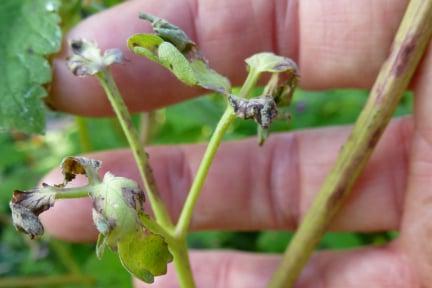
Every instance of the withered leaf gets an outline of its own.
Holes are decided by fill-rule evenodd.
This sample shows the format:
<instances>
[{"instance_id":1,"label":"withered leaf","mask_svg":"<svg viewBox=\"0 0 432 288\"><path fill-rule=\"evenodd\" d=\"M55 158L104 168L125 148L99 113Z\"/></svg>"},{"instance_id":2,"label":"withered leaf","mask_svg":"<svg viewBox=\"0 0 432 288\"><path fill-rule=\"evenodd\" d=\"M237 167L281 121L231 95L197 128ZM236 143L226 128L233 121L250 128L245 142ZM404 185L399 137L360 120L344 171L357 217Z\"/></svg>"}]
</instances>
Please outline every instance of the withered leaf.
<instances>
[{"instance_id":1,"label":"withered leaf","mask_svg":"<svg viewBox=\"0 0 432 288\"><path fill-rule=\"evenodd\" d=\"M23 191L15 190L9 204L12 214L13 225L19 230L27 234L32 238L42 235L44 231L43 227L38 217L39 214L47 210L54 205L55 198L55 194L52 190L51 192L46 186L39 189L34 189L27 191Z\"/></svg>"},{"instance_id":2,"label":"withered leaf","mask_svg":"<svg viewBox=\"0 0 432 288\"><path fill-rule=\"evenodd\" d=\"M188 36L185 32L175 25L161 18L148 14L144 13L140 13L139 18L150 22L156 34L164 40L173 44L179 51L183 52L187 51L196 45Z\"/></svg>"},{"instance_id":3,"label":"withered leaf","mask_svg":"<svg viewBox=\"0 0 432 288\"><path fill-rule=\"evenodd\" d=\"M61 169L64 176L64 182L63 186L71 181L78 175L86 175L91 183L93 181L98 181L99 177L98 175L98 171L101 165L101 161L95 160L84 157L80 157L68 157L64 158L61 164Z\"/></svg>"},{"instance_id":4,"label":"withered leaf","mask_svg":"<svg viewBox=\"0 0 432 288\"><path fill-rule=\"evenodd\" d=\"M94 75L103 70L107 67L115 63L121 63L123 58L121 51L118 49L111 49L105 50L103 56L100 50L94 42L83 39L70 40L70 46L73 54L68 59L67 63L68 67L72 72L75 75L80 77L85 76Z\"/></svg>"},{"instance_id":5,"label":"withered leaf","mask_svg":"<svg viewBox=\"0 0 432 288\"><path fill-rule=\"evenodd\" d=\"M272 96L264 96L259 98L249 99L245 99L238 97L234 95L229 95L228 99L230 103L233 108L234 112L239 118L244 119L254 119L262 128L267 129L270 125L272 121L277 115L277 109L276 104Z\"/></svg>"}]
</instances>

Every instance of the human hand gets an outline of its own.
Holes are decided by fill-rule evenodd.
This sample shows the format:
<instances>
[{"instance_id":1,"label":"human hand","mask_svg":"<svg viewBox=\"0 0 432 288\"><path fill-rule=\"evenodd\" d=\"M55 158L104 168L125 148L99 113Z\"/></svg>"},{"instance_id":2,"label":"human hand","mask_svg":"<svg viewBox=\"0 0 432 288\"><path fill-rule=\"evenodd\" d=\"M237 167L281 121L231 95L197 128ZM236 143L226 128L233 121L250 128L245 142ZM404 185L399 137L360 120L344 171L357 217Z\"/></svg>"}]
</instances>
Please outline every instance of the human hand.
<instances>
[{"instance_id":1,"label":"human hand","mask_svg":"<svg viewBox=\"0 0 432 288\"><path fill-rule=\"evenodd\" d=\"M140 10L166 18L184 29L196 40L214 68L238 84L243 78L243 59L258 51L271 51L294 58L300 65L303 88L318 89L349 87L369 88L386 56L406 5L405 1L396 0L390 5L384 0L366 2L309 0L299 3L284 1L199 1L172 1L132 1L84 21L72 33L71 38L82 37L96 40L102 48L122 47L129 59L136 58L126 50L126 37L143 30L145 25L135 17ZM428 113L432 108L431 88L432 69L424 65L414 86L416 100L414 116L392 121L349 200L332 225L334 230L363 231L400 230L400 237L385 248L370 247L340 252L319 252L312 259L298 282L299 287L430 287L432 282L431 264L432 250L429 244L432 228L429 222L432 206L431 198L428 194L432 181L430 169L432 161L432 117ZM350 127L338 127L272 135L263 148L257 148L255 139L224 143L219 151L194 214L191 229L247 230L276 229L295 229L336 158L339 149L350 131ZM225 252L192 252L191 259L198 287L264 287L278 263L278 256ZM138 59L114 68L115 76L130 108L136 111L154 109L198 95L198 91L185 87L174 78L147 61ZM185 145L173 147L156 147L149 150L160 190L173 216L177 217L204 149L203 145ZM67 69L63 59L55 61L55 80L51 102L58 109L78 114L98 116L111 113L110 107L97 83L91 79L75 79ZM97 234L91 219L91 202L84 200L61 201L40 217L51 234L72 241L93 241ZM129 152L116 150L91 156L103 161L105 169L122 176L139 179ZM176 282L172 269L167 275L156 279L156 287L174 287ZM43 181L57 183L60 175L54 171ZM424 62L431 63L432 56L430 51Z\"/></svg>"}]
</instances>

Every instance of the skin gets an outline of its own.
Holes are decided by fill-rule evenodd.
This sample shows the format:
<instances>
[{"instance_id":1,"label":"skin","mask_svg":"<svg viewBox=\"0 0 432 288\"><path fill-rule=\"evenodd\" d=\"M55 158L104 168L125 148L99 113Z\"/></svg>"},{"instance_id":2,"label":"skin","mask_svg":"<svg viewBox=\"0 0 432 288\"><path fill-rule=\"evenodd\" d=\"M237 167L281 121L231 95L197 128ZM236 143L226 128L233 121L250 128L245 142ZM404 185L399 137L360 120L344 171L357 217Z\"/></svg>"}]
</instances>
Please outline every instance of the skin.
<instances>
[{"instance_id":1,"label":"skin","mask_svg":"<svg viewBox=\"0 0 432 288\"><path fill-rule=\"evenodd\" d=\"M79 24L71 33L70 38L83 37L95 40L104 48L121 47L129 61L114 68L115 76L131 110L142 111L158 108L199 95L200 91L185 87L160 67L127 52L125 39L133 33L149 31L150 27L134 16L141 10L165 18L184 29L201 48L213 67L239 84L245 76L243 59L258 51L271 51L293 58L300 66L302 87L308 89L325 89L347 87L370 88L379 68L389 51L390 44L408 2L402 0L384 1L309 0L305 1L231 0L186 0L166 1L131 1L94 16ZM385 247L369 247L337 252L317 252L304 271L296 287L304 288L367 287L432 287L432 150L432 53L429 49L412 85L415 96L415 110L412 116L392 121L343 209L334 221L331 229L341 231L367 231L400 230L400 237ZM350 131L350 127L333 127L272 135L263 148L258 148L254 139L224 143L218 153L193 218L192 229L250 230L269 229L295 229L335 159L339 149ZM225 251L191 252L192 265L198 287L264 287L278 263L278 256ZM149 148L157 182L173 217L177 217L204 149L204 145L181 145ZM66 69L64 53L55 62L55 81L50 101L57 109L76 114L96 116L113 114L109 105L95 79L77 79ZM86 199L60 201L41 217L48 232L60 238L72 241L94 241L96 232L91 220L91 204ZM131 154L123 149L90 155L104 162L102 173L109 170L116 175L139 179ZM168 275L157 279L154 287L176 287L174 268L170 267ZM61 178L59 171L53 171L42 181L57 184ZM135 281L136 287L146 287L141 282Z\"/></svg>"}]
</instances>

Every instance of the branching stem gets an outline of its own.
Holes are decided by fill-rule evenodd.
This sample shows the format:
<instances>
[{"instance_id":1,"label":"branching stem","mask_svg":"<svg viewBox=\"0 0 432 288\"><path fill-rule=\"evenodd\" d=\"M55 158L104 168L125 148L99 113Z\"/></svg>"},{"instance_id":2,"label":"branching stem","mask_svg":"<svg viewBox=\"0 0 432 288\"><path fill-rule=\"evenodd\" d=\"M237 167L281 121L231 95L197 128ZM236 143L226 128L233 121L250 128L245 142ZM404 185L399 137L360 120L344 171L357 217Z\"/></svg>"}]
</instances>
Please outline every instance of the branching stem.
<instances>
[{"instance_id":1,"label":"branching stem","mask_svg":"<svg viewBox=\"0 0 432 288\"><path fill-rule=\"evenodd\" d=\"M180 238L184 238L188 232L194 208L200 195L211 165L225 133L236 118L234 113L232 107L228 105L215 130L210 140L191 187L184 205L178 222L176 226L176 237ZM239 93L239 97L247 98L255 86L260 73L256 73L255 70L250 70L246 80Z\"/></svg>"}]
</instances>

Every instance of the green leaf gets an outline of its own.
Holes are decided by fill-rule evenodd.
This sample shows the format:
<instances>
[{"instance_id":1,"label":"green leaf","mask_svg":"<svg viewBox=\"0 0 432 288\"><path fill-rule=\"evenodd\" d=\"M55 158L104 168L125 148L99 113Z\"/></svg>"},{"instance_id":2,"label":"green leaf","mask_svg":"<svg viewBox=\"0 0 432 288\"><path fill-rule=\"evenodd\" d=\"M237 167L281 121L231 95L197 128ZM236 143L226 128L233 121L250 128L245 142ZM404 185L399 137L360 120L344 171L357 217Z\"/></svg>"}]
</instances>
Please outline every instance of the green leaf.
<instances>
[{"instance_id":1,"label":"green leaf","mask_svg":"<svg viewBox=\"0 0 432 288\"><path fill-rule=\"evenodd\" d=\"M106 247L108 243L107 241L107 237L104 234L100 233L99 232L98 238L96 244L96 255L98 259L100 259L102 258Z\"/></svg>"},{"instance_id":2,"label":"green leaf","mask_svg":"<svg viewBox=\"0 0 432 288\"><path fill-rule=\"evenodd\" d=\"M221 93L227 93L231 90L231 86L229 80L225 77L221 75L214 70L208 67L207 63L206 63L201 59L193 59L190 64L194 73L196 79L199 86L211 90Z\"/></svg>"},{"instance_id":3,"label":"green leaf","mask_svg":"<svg viewBox=\"0 0 432 288\"><path fill-rule=\"evenodd\" d=\"M142 56L146 57L154 62L159 63L157 52L159 45L165 41L157 35L149 34L135 34L128 38L127 44L129 49L136 54Z\"/></svg>"},{"instance_id":4,"label":"green leaf","mask_svg":"<svg viewBox=\"0 0 432 288\"><path fill-rule=\"evenodd\" d=\"M123 265L131 274L147 283L152 283L154 280L154 276L164 275L167 271L167 263L172 261L172 256L169 251L167 244L161 236L154 234L145 234L141 231L137 231L136 233L131 233L118 242L118 254Z\"/></svg>"},{"instance_id":5,"label":"green leaf","mask_svg":"<svg viewBox=\"0 0 432 288\"><path fill-rule=\"evenodd\" d=\"M61 31L58 24L60 20L56 10L59 4L57 0L1 0L0 6L0 96L2 100L0 106L0 129L16 129L26 132L34 132L39 133L43 132L45 124L44 106L42 99L48 94L42 85L50 82L52 78L50 65L46 57L60 50L61 38Z\"/></svg>"},{"instance_id":6,"label":"green leaf","mask_svg":"<svg viewBox=\"0 0 432 288\"><path fill-rule=\"evenodd\" d=\"M196 85L198 82L195 76L195 74L191 66L188 61L178 49L174 45L169 42L163 42L158 48L158 53L159 61L162 65L168 69L181 81L186 84L190 86Z\"/></svg>"},{"instance_id":7,"label":"green leaf","mask_svg":"<svg viewBox=\"0 0 432 288\"><path fill-rule=\"evenodd\" d=\"M259 73L266 72L272 72L276 73L288 71L298 71L297 65L290 59L285 57L279 56L275 54L268 52L261 52L263 53L258 53L246 59L245 61L248 65L249 69L252 69Z\"/></svg>"},{"instance_id":8,"label":"green leaf","mask_svg":"<svg viewBox=\"0 0 432 288\"><path fill-rule=\"evenodd\" d=\"M128 39L128 46L130 50L136 54L147 58L162 65L173 73L182 82L190 86L199 86L219 93L228 94L231 89L231 85L228 79L209 67L208 63L202 56L195 43L178 27L160 18L146 14L140 14L140 18L150 21L156 34L135 34Z\"/></svg>"}]
</instances>

